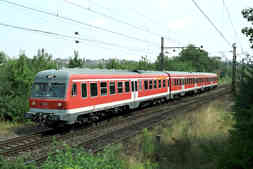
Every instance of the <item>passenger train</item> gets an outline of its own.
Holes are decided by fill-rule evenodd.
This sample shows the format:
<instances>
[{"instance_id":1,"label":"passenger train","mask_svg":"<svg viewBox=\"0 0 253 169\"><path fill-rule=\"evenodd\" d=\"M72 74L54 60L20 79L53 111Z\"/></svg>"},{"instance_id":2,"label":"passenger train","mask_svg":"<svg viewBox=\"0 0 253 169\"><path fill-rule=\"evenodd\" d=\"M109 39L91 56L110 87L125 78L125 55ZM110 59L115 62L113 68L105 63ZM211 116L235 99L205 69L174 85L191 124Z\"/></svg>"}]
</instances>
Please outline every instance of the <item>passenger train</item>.
<instances>
[{"instance_id":1,"label":"passenger train","mask_svg":"<svg viewBox=\"0 0 253 169\"><path fill-rule=\"evenodd\" d=\"M146 71L138 70L134 71L116 70L86 69L64 69L60 70L47 70L39 72L36 76L33 85L31 95L29 102L30 109L29 112L25 113L25 117L34 121L50 127L60 125L85 123L101 117L116 111L126 111L137 108L143 105L167 100L183 96L188 93L196 93L217 87L218 78L215 73L180 72L174 72Z\"/></svg>"}]
</instances>

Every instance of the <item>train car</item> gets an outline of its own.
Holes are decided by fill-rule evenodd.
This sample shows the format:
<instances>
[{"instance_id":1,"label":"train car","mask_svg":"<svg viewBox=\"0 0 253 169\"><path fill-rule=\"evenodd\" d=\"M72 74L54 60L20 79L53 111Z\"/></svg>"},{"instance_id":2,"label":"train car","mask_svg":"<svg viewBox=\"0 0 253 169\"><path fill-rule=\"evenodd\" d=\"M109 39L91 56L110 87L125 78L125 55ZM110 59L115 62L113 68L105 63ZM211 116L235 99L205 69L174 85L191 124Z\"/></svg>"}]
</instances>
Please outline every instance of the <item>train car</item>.
<instances>
[{"instance_id":1,"label":"train car","mask_svg":"<svg viewBox=\"0 0 253 169\"><path fill-rule=\"evenodd\" d=\"M198 73L198 76L196 80L197 86L198 89L202 91L214 88L218 86L218 77L216 73L204 73L200 72L202 73Z\"/></svg>"},{"instance_id":2,"label":"train car","mask_svg":"<svg viewBox=\"0 0 253 169\"><path fill-rule=\"evenodd\" d=\"M146 71L105 70L97 69L64 69L60 70L48 70L40 72L36 75L33 85L31 96L29 100L30 110L25 114L25 118L29 118L36 122L41 123L47 126L52 127L62 125L78 123L79 124L98 120L98 119L113 113L137 108L146 104L154 103L172 99L176 96L182 96L189 92L195 92L201 89L209 88L216 85L214 84L215 75L206 73L172 72Z\"/></svg>"},{"instance_id":3,"label":"train car","mask_svg":"<svg viewBox=\"0 0 253 169\"><path fill-rule=\"evenodd\" d=\"M168 95L168 83L166 84L165 79L169 80L167 74L162 72L127 71L111 70L74 69L65 69L61 70L50 70L39 72L36 76L33 86L30 101L30 110L25 114L26 118L30 118L34 121L50 126L54 126L60 124L66 124L83 123L104 116L112 110L125 111L139 107L141 103L144 103L151 100L155 100Z\"/></svg>"},{"instance_id":4,"label":"train car","mask_svg":"<svg viewBox=\"0 0 253 169\"><path fill-rule=\"evenodd\" d=\"M205 91L205 90L216 87L217 85L217 75L214 73L207 73L189 72L167 72L170 78L170 85L171 91L170 89L171 98L173 98L177 96L183 96L186 94L191 93L189 94L194 94Z\"/></svg>"}]
</instances>

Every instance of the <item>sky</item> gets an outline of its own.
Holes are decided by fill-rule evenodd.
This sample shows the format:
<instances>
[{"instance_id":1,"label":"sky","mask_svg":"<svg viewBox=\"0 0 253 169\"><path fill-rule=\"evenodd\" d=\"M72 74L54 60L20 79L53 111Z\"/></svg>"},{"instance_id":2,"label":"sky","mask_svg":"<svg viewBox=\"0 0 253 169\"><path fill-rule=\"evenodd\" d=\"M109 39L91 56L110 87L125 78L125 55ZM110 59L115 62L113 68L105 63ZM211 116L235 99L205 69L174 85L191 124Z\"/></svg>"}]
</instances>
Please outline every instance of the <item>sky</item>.
<instances>
[{"instance_id":1,"label":"sky","mask_svg":"<svg viewBox=\"0 0 253 169\"><path fill-rule=\"evenodd\" d=\"M107 59L111 58L133 60L139 61L142 56L146 56L152 63L160 52L161 37L164 37L165 47L184 47L191 43L197 46L203 45L203 49L207 51L210 56L219 56L231 60L232 58L232 43L236 43L238 56L239 61L247 53L252 54L248 40L241 32L241 28L251 25L242 17L241 10L245 8L253 7L253 0L194 0L222 33L228 42L226 42L208 21L194 4L192 0L129 0L125 1L119 0L38 0L31 1L25 0L0 0L0 23L16 26L56 33L58 35L52 35L36 32L22 30L0 25L0 51L3 51L12 58L16 58L22 52L31 57L35 56L38 49L43 48L49 53L52 54L54 59L58 58L67 59L73 55L73 50L78 50L81 58L90 59ZM7 3L5 2L16 2L14 3L35 9L37 12ZM180 50L175 51L168 49L166 53L170 57L177 55ZM52 14L39 13L38 10ZM80 43L75 43L76 39ZM78 35L74 34L78 31Z\"/></svg>"}]
</instances>

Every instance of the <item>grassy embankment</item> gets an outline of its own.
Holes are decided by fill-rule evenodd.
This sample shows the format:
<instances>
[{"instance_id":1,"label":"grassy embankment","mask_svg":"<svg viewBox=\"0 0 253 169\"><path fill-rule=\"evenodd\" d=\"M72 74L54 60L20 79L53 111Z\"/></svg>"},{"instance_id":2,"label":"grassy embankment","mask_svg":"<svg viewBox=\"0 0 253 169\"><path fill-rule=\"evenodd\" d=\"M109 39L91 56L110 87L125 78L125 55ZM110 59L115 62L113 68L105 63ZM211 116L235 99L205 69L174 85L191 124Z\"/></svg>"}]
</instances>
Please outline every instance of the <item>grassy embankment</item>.
<instances>
[{"instance_id":1,"label":"grassy embankment","mask_svg":"<svg viewBox=\"0 0 253 169\"><path fill-rule=\"evenodd\" d=\"M171 168L175 169L192 168L196 169L199 168L203 169L204 168L209 169L217 168L217 164L220 155L223 151L228 138L228 131L231 127L233 123L231 108L233 104L231 96L224 96L224 97L202 106L196 111L187 113L186 115L177 115L169 120L164 122L160 125L149 131L146 130L141 134L129 140L128 144L125 144L122 153L123 158L128 163L128 168L134 169L145 168L146 163L156 164L155 168L166 169ZM156 138L158 134L160 137L160 145Z\"/></svg>"},{"instance_id":2,"label":"grassy embankment","mask_svg":"<svg viewBox=\"0 0 253 169\"><path fill-rule=\"evenodd\" d=\"M231 127L233 123L231 109L233 102L230 96L224 96L224 97L202 106L196 111L190 112L186 114L179 114L169 120L162 122L160 125L149 131L145 130L140 134L135 137L128 140L127 143L117 145L105 152L96 156L86 153L80 149L75 153L69 148L63 151L57 151L58 155L50 159L42 165L41 169L65 169L100 168L105 168L112 169L116 168L141 169L166 169L170 168L176 169L193 168L210 169L217 168L217 164L220 155L223 151L226 145L228 136L228 131ZM22 161L16 163L3 160L0 160L0 168L8 169L12 168L19 169L27 168ZM160 137L160 143L157 142L156 137L158 134ZM36 169L35 165L34 167L30 167L30 169Z\"/></svg>"}]
</instances>

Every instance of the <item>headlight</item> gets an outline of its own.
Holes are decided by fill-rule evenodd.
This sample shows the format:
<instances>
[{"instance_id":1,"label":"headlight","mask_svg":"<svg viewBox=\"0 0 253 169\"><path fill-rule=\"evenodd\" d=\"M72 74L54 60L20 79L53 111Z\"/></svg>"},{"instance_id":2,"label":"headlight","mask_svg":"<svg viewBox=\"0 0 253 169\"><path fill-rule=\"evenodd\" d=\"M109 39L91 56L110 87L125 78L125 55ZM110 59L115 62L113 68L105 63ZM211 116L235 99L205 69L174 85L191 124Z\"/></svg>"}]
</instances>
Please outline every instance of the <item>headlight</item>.
<instances>
[{"instance_id":1,"label":"headlight","mask_svg":"<svg viewBox=\"0 0 253 169\"><path fill-rule=\"evenodd\" d=\"M62 103L59 103L57 104L59 108L60 107L62 106Z\"/></svg>"},{"instance_id":2,"label":"headlight","mask_svg":"<svg viewBox=\"0 0 253 169\"><path fill-rule=\"evenodd\" d=\"M33 107L36 103L35 101L32 101L32 102Z\"/></svg>"}]
</instances>

